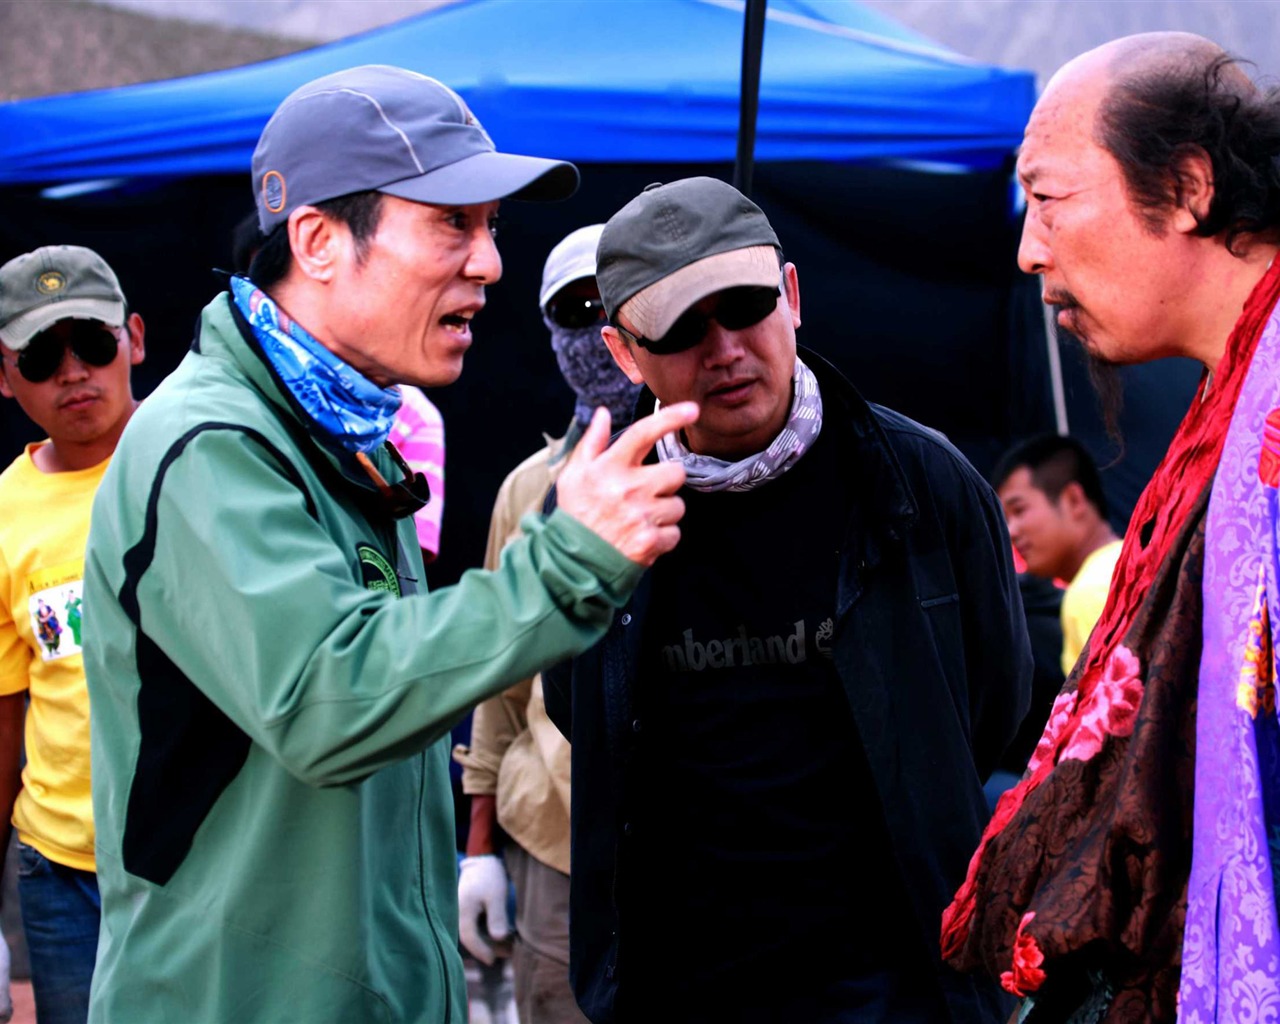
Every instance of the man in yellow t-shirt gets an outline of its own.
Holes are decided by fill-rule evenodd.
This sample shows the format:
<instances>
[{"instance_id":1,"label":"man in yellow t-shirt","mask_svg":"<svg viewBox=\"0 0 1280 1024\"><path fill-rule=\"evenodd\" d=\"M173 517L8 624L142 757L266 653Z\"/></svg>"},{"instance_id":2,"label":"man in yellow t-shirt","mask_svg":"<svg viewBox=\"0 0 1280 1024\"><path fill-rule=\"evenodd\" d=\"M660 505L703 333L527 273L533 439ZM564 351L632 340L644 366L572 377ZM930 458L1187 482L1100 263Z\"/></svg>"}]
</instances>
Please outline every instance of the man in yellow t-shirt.
<instances>
[{"instance_id":1,"label":"man in yellow t-shirt","mask_svg":"<svg viewBox=\"0 0 1280 1024\"><path fill-rule=\"evenodd\" d=\"M1043 435L1021 443L1003 456L991 478L1001 500L1012 542L1032 575L1066 582L1061 611L1063 635L1062 666L1065 675L1071 672L1104 608L1121 543L1108 522L1105 498L1096 464L1081 444L1069 436Z\"/></svg>"},{"instance_id":2,"label":"man in yellow t-shirt","mask_svg":"<svg viewBox=\"0 0 1280 1024\"><path fill-rule=\"evenodd\" d=\"M0 697L0 813L18 829L20 859L19 892L39 1024L85 1021L99 926L90 784L89 705L80 651L83 562L94 495L134 407L129 372L145 355L142 318L129 312L116 275L96 252L77 246L46 246L0 266L0 395L14 399L49 438L30 445L0 476ZM24 737L28 763L20 767Z\"/></svg>"}]
</instances>

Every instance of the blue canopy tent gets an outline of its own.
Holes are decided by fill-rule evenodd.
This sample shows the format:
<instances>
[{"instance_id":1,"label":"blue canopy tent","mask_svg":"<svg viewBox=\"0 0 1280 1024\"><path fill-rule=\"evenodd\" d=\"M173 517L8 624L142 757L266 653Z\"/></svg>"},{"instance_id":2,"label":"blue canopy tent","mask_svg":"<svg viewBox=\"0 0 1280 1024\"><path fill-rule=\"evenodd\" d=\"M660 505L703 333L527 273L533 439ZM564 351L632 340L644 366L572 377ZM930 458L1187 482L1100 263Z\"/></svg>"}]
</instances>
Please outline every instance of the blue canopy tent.
<instances>
[{"instance_id":1,"label":"blue canopy tent","mask_svg":"<svg viewBox=\"0 0 1280 1024\"><path fill-rule=\"evenodd\" d=\"M583 189L562 204L512 204L503 217L504 280L491 290L461 382L432 394L447 418L450 478L442 554L431 581L447 581L480 558L490 502L503 475L549 434L562 432L572 408L537 314L537 284L544 255L569 229L606 218L649 182L706 172L728 180L736 143L744 3L731 0L464 0L370 33L259 64L178 80L0 104L0 259L52 241L92 245L116 266L132 303L148 320L149 358L135 378L143 392L176 363L189 339L193 316L218 287L207 268L227 265L230 227L252 207L247 172L256 138L273 109L290 90L320 75L362 63L394 63L436 76L461 92L502 149L572 159L583 168ZM1035 96L1032 74L983 65L954 54L852 0L770 0L764 38L754 191L800 270L805 316L800 338L845 369L866 395L946 431L981 468L1014 436L1053 426L1036 292L1014 270L1017 216L1011 202L1009 167ZM9 417L7 456L24 434L17 417Z\"/></svg>"},{"instance_id":2,"label":"blue canopy tent","mask_svg":"<svg viewBox=\"0 0 1280 1024\"><path fill-rule=\"evenodd\" d=\"M256 138L276 104L295 87L321 75L362 63L392 63L439 77L463 94L494 137L508 150L591 163L703 163L732 160L736 138L743 4L729 0L466 0L363 35L267 62L188 78L0 105L0 184L64 182L143 175L235 174L246 171ZM1017 145L1035 94L1031 73L992 67L953 54L856 2L773 0L768 6L757 144L759 161L913 159L992 167Z\"/></svg>"}]
</instances>

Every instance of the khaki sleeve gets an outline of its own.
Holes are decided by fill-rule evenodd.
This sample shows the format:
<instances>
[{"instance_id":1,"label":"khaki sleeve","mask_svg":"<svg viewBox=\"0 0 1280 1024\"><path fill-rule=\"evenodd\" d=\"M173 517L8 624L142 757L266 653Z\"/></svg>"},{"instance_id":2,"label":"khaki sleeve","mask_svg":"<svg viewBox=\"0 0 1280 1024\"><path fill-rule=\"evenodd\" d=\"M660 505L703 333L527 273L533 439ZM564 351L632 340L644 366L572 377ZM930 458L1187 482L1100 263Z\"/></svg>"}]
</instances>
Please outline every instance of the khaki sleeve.
<instances>
[{"instance_id":1,"label":"khaki sleeve","mask_svg":"<svg viewBox=\"0 0 1280 1024\"><path fill-rule=\"evenodd\" d=\"M528 709L533 687L533 676L521 680L502 693L479 704L473 713L470 746L458 745L453 752L454 760L463 767L462 785L464 793L471 795L496 794L500 764L510 745L528 726ZM552 479L544 461L527 461L506 477L499 490L492 513L485 555L485 568L492 570L500 563L502 552L509 543L520 537L520 520L526 513L539 512Z\"/></svg>"}]
</instances>

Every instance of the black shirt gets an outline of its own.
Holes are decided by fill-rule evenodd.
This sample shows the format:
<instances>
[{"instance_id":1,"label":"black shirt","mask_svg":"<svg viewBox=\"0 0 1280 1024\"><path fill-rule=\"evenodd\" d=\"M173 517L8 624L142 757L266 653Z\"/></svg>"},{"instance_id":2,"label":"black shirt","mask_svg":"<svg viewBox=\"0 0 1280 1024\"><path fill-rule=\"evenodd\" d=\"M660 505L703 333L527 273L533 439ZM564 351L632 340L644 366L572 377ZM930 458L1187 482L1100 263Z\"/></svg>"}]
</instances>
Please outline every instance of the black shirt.
<instances>
[{"instance_id":1,"label":"black shirt","mask_svg":"<svg viewBox=\"0 0 1280 1024\"><path fill-rule=\"evenodd\" d=\"M679 546L654 565L650 608L644 628L636 704L641 724L632 836L627 892L620 895L626 976L650 991L704 992L728 986L747 994L755 984L766 990L801 966L810 982L872 973L902 960L893 916L907 912L880 807L843 686L831 660L839 549L849 518L852 480L841 468L841 431L828 425L808 452L783 475L749 492L682 492L687 508Z\"/></svg>"}]
</instances>

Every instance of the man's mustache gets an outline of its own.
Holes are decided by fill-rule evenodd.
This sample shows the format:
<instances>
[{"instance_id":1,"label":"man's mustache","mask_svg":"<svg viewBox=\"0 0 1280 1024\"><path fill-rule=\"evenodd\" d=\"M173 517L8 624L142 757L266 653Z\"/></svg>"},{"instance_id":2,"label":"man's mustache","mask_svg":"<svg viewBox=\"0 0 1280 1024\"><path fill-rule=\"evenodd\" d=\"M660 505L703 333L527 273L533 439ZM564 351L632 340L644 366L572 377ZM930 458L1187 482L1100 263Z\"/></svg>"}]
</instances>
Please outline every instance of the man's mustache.
<instances>
[{"instance_id":1,"label":"man's mustache","mask_svg":"<svg viewBox=\"0 0 1280 1024\"><path fill-rule=\"evenodd\" d=\"M1046 304L1060 310L1074 310L1079 308L1080 304L1073 294L1064 289L1056 291L1045 291L1042 296L1042 301Z\"/></svg>"}]
</instances>

